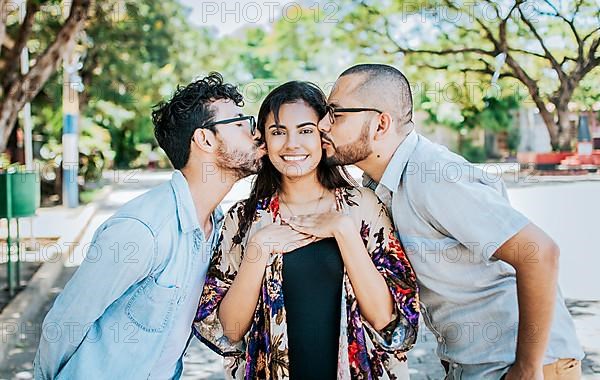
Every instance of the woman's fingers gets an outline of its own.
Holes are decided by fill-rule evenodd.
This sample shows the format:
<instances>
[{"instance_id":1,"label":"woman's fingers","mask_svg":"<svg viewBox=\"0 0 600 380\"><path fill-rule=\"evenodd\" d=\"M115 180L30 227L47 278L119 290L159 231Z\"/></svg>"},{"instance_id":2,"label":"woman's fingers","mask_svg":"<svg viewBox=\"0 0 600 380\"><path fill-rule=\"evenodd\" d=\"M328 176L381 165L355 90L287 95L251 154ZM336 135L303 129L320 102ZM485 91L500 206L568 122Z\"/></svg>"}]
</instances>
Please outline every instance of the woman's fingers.
<instances>
[{"instance_id":1,"label":"woman's fingers","mask_svg":"<svg viewBox=\"0 0 600 380\"><path fill-rule=\"evenodd\" d=\"M301 233L309 235L313 235L309 232L312 232L312 230L308 227L294 223L290 223L290 227L295 231Z\"/></svg>"},{"instance_id":2,"label":"woman's fingers","mask_svg":"<svg viewBox=\"0 0 600 380\"><path fill-rule=\"evenodd\" d=\"M305 215L301 216L295 216L289 219L288 222L290 223L303 224L313 222L317 220L317 216L311 215Z\"/></svg>"},{"instance_id":3,"label":"woman's fingers","mask_svg":"<svg viewBox=\"0 0 600 380\"><path fill-rule=\"evenodd\" d=\"M303 247L315 241L316 241L316 237L312 236L305 238L297 241L287 246L282 253L288 253L292 251Z\"/></svg>"},{"instance_id":4,"label":"woman's fingers","mask_svg":"<svg viewBox=\"0 0 600 380\"><path fill-rule=\"evenodd\" d=\"M311 216L299 216L301 217L296 217L289 220L288 222L290 225L303 226L305 227L318 225L320 221L317 217Z\"/></svg>"},{"instance_id":5,"label":"woman's fingers","mask_svg":"<svg viewBox=\"0 0 600 380\"><path fill-rule=\"evenodd\" d=\"M312 229L307 227L301 226L295 227L295 223L290 222L289 224L276 224L270 225L270 231L269 238L264 242L271 247L271 252L277 252L286 253L302 247L315 241L319 238L312 233Z\"/></svg>"}]
</instances>

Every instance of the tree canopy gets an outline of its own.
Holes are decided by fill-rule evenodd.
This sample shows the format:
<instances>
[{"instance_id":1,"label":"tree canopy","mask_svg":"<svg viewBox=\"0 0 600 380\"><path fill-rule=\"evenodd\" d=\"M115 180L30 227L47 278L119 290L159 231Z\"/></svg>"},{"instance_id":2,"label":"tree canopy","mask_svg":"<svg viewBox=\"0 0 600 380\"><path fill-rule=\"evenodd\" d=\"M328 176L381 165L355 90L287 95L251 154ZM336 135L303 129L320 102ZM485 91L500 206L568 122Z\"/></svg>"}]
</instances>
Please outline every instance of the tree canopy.
<instances>
[{"instance_id":1,"label":"tree canopy","mask_svg":"<svg viewBox=\"0 0 600 380\"><path fill-rule=\"evenodd\" d=\"M52 14L60 1L28 0L22 23L17 15L24 10L6 8L8 2L0 0L7 16L0 23L0 78L2 85L0 104L0 149L4 146L24 102L32 101L36 133L60 142L62 77L58 71L64 50L71 46L80 53L83 90L80 95L82 139L88 139L89 147L109 143L117 166L129 166L139 155L139 144L154 144L150 114L152 106L172 93L177 86L214 70L223 73L227 81L238 83L246 100L248 112L256 112L262 99L275 86L293 78L314 81L328 93L337 75L345 68L357 62L380 62L392 64L406 73L413 87L416 107L428 113L431 120L458 130L484 128L494 131L506 130L511 121L509 113L525 101L536 107L545 123L555 150L569 146L570 131L567 114L573 104L588 110L600 100L597 84L600 77L600 10L594 0L559 2L535 0L464 2L450 0L434 1L345 0L318 6L307 4L298 17L282 14L271 25L247 24L234 32L222 35L215 30L191 23L188 10L176 0L158 2L125 0L90 1L74 0L68 15ZM31 72L25 75L20 73L17 56L25 45L30 49Z\"/></svg>"}]
</instances>

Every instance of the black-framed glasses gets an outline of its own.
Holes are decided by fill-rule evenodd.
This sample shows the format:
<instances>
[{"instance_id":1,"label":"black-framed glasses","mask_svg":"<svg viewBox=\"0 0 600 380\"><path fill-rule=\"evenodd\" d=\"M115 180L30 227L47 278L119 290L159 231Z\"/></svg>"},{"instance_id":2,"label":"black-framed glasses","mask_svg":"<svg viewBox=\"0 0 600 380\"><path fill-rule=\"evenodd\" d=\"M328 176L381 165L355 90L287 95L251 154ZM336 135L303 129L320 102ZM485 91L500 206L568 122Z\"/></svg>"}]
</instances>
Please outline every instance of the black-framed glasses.
<instances>
[{"instance_id":1,"label":"black-framed glasses","mask_svg":"<svg viewBox=\"0 0 600 380\"><path fill-rule=\"evenodd\" d=\"M254 136L257 128L257 125L255 117L251 115L247 116L242 116L234 118L215 121L210 123L205 124L200 128L211 128L219 124L227 124L235 122L243 121L248 120L250 125L250 131L253 136Z\"/></svg>"},{"instance_id":2,"label":"black-framed glasses","mask_svg":"<svg viewBox=\"0 0 600 380\"><path fill-rule=\"evenodd\" d=\"M370 108L358 107L350 108L336 107L332 105L328 105L326 106L330 121L333 125L335 122L335 113L348 113L371 112L376 112L381 115L384 112L380 110L375 108Z\"/></svg>"}]
</instances>

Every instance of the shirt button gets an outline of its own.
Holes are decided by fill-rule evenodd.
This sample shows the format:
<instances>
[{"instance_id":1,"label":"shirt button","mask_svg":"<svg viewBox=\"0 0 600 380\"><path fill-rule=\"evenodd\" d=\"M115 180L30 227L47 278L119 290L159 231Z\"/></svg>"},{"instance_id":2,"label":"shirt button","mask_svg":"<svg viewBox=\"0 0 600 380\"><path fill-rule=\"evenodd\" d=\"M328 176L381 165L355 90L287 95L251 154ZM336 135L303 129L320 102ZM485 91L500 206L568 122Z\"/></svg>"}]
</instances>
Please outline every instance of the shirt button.
<instances>
[{"instance_id":1,"label":"shirt button","mask_svg":"<svg viewBox=\"0 0 600 380\"><path fill-rule=\"evenodd\" d=\"M452 365L453 368L458 368L458 364L454 363Z\"/></svg>"},{"instance_id":2,"label":"shirt button","mask_svg":"<svg viewBox=\"0 0 600 380\"><path fill-rule=\"evenodd\" d=\"M444 341L443 337L438 337L437 340L438 342L442 343Z\"/></svg>"}]
</instances>

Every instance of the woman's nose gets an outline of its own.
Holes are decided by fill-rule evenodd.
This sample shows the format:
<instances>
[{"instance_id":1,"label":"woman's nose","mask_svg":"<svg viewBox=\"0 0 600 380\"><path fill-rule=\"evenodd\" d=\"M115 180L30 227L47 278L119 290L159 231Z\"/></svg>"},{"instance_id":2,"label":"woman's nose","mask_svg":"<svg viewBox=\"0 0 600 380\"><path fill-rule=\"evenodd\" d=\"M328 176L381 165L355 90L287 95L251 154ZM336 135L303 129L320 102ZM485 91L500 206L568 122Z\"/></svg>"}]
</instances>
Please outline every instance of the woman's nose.
<instances>
[{"instance_id":1,"label":"woman's nose","mask_svg":"<svg viewBox=\"0 0 600 380\"><path fill-rule=\"evenodd\" d=\"M298 137L293 133L289 133L287 138L286 141L286 145L289 149L289 147L294 147L294 148L299 146L298 139Z\"/></svg>"}]
</instances>

